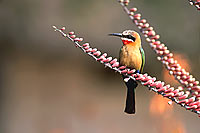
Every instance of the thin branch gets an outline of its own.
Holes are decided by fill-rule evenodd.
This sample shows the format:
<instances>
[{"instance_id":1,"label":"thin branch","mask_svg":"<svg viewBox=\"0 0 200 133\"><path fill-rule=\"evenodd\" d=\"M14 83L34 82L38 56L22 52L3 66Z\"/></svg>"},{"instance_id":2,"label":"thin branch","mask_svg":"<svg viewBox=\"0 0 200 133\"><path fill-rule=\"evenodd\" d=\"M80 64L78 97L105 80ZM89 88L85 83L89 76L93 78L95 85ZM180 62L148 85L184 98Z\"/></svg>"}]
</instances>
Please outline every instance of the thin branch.
<instances>
[{"instance_id":1,"label":"thin branch","mask_svg":"<svg viewBox=\"0 0 200 133\"><path fill-rule=\"evenodd\" d=\"M127 7L129 3L129 0L119 0L119 2L134 24L138 27L141 33L145 36L146 40L157 55L158 56L157 59L160 60L169 71L169 74L173 75L177 81L181 84L188 90L189 90L192 96L196 96L196 101L199 101L200 99L200 90L199 81L198 81L183 68L181 66L173 57L173 55L168 49L166 45L160 41L159 42L160 35L156 34L156 33L153 27L148 23L146 19L142 19L140 13L137 13L137 8L131 8L130 11Z\"/></svg>"},{"instance_id":2,"label":"thin branch","mask_svg":"<svg viewBox=\"0 0 200 133\"><path fill-rule=\"evenodd\" d=\"M129 69L125 67L127 66L120 66L120 65L116 58L110 57L107 53L103 53L96 48L92 48L89 43L84 43L80 44L83 40L83 38L76 37L76 36L73 31L68 33L64 33L65 28L58 29L55 25L53 28L64 36L71 40L73 43L74 41L75 46L79 48L88 55L90 56L97 61L103 64L107 67L119 73L127 76L128 78L124 81L127 82L130 78L139 82L143 85L147 87L151 90L171 100L180 105L184 108L199 115L200 117L200 101L195 101L196 97L197 96L194 96L190 98L188 98L188 96L190 92L188 91L184 91L184 88L180 86L177 88L172 87L169 85L165 85L165 83L157 80L156 79L155 77L152 77L147 74L143 74L135 73L135 69Z\"/></svg>"}]
</instances>

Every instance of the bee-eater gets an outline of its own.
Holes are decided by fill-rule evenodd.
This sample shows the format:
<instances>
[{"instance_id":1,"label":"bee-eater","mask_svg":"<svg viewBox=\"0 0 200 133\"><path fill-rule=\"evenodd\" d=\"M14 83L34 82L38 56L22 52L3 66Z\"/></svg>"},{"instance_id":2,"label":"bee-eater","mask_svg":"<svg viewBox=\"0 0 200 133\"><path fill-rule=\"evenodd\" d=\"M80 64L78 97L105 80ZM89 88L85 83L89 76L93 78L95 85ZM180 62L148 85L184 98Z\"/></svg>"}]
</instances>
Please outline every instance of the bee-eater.
<instances>
[{"instance_id":1,"label":"bee-eater","mask_svg":"<svg viewBox=\"0 0 200 133\"><path fill-rule=\"evenodd\" d=\"M141 45L141 40L140 35L136 32L132 30L126 30L122 32L124 33L112 33L108 35L120 37L123 43L123 45L120 50L119 56L119 60L120 64L121 65L125 66L131 69L135 69L137 73L141 73L143 70L143 69L145 62L145 54L143 49ZM126 101L125 112L129 114L135 114L135 88L136 88L138 84L135 80L131 79L129 79L127 83L126 81L125 83L127 87L127 94ZM123 79L127 78L127 77L123 75Z\"/></svg>"}]
</instances>

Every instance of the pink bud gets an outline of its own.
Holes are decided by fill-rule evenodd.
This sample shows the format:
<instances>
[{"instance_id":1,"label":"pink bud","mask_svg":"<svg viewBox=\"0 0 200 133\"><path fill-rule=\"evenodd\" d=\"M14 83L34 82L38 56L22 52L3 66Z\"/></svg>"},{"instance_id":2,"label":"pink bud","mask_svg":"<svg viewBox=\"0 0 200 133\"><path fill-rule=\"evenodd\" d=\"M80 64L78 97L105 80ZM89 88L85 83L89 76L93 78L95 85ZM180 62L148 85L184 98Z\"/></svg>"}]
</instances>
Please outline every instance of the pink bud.
<instances>
[{"instance_id":1,"label":"pink bud","mask_svg":"<svg viewBox=\"0 0 200 133\"><path fill-rule=\"evenodd\" d=\"M127 72L129 73L127 74L131 74L135 72L137 70L133 69Z\"/></svg>"},{"instance_id":2,"label":"pink bud","mask_svg":"<svg viewBox=\"0 0 200 133\"><path fill-rule=\"evenodd\" d=\"M160 45L162 43L159 41L157 41L152 43L155 45Z\"/></svg>"},{"instance_id":3,"label":"pink bud","mask_svg":"<svg viewBox=\"0 0 200 133\"><path fill-rule=\"evenodd\" d=\"M133 19L140 20L141 16L141 14L136 14L133 16L135 18Z\"/></svg>"},{"instance_id":4,"label":"pink bud","mask_svg":"<svg viewBox=\"0 0 200 133\"><path fill-rule=\"evenodd\" d=\"M92 51L92 48L90 48L86 50L87 53Z\"/></svg>"},{"instance_id":5,"label":"pink bud","mask_svg":"<svg viewBox=\"0 0 200 133\"><path fill-rule=\"evenodd\" d=\"M127 73L127 69L123 70L121 72L122 74Z\"/></svg>"},{"instance_id":6,"label":"pink bud","mask_svg":"<svg viewBox=\"0 0 200 133\"><path fill-rule=\"evenodd\" d=\"M125 69L127 67L125 66L120 66L119 69Z\"/></svg>"},{"instance_id":7,"label":"pink bud","mask_svg":"<svg viewBox=\"0 0 200 133\"><path fill-rule=\"evenodd\" d=\"M186 103L187 104L195 101L195 97L191 97L191 99L190 97Z\"/></svg>"},{"instance_id":8,"label":"pink bud","mask_svg":"<svg viewBox=\"0 0 200 133\"><path fill-rule=\"evenodd\" d=\"M117 59L116 58L114 59L110 62L111 65L117 62Z\"/></svg>"},{"instance_id":9,"label":"pink bud","mask_svg":"<svg viewBox=\"0 0 200 133\"><path fill-rule=\"evenodd\" d=\"M105 53L101 56L107 57L107 53Z\"/></svg>"},{"instance_id":10,"label":"pink bud","mask_svg":"<svg viewBox=\"0 0 200 133\"><path fill-rule=\"evenodd\" d=\"M174 89L174 87L170 87L169 89L165 90L165 93L168 93L173 91Z\"/></svg>"},{"instance_id":11,"label":"pink bud","mask_svg":"<svg viewBox=\"0 0 200 133\"><path fill-rule=\"evenodd\" d=\"M174 93L168 93L163 96L165 97L174 97Z\"/></svg>"},{"instance_id":12,"label":"pink bud","mask_svg":"<svg viewBox=\"0 0 200 133\"><path fill-rule=\"evenodd\" d=\"M77 36L75 35L69 36L72 38L73 39Z\"/></svg>"},{"instance_id":13,"label":"pink bud","mask_svg":"<svg viewBox=\"0 0 200 133\"><path fill-rule=\"evenodd\" d=\"M93 48L91 52L96 52L97 50L95 47L94 50Z\"/></svg>"},{"instance_id":14,"label":"pink bud","mask_svg":"<svg viewBox=\"0 0 200 133\"><path fill-rule=\"evenodd\" d=\"M152 31L153 29L153 27L151 27L147 28L148 31Z\"/></svg>"},{"instance_id":15,"label":"pink bud","mask_svg":"<svg viewBox=\"0 0 200 133\"><path fill-rule=\"evenodd\" d=\"M62 27L61 30L64 31L65 29L65 27Z\"/></svg>"},{"instance_id":16,"label":"pink bud","mask_svg":"<svg viewBox=\"0 0 200 133\"><path fill-rule=\"evenodd\" d=\"M101 55L101 52L99 51L96 52L92 54L96 56L97 56L97 57Z\"/></svg>"},{"instance_id":17,"label":"pink bud","mask_svg":"<svg viewBox=\"0 0 200 133\"><path fill-rule=\"evenodd\" d=\"M113 67L118 67L119 66L119 62L115 62L112 66Z\"/></svg>"},{"instance_id":18,"label":"pink bud","mask_svg":"<svg viewBox=\"0 0 200 133\"><path fill-rule=\"evenodd\" d=\"M181 92L179 92L174 95L175 97L179 97L185 94L184 93L182 90Z\"/></svg>"},{"instance_id":19,"label":"pink bud","mask_svg":"<svg viewBox=\"0 0 200 133\"><path fill-rule=\"evenodd\" d=\"M106 57L103 61L102 59L103 62L108 62L112 60L112 57L108 57L106 60Z\"/></svg>"},{"instance_id":20,"label":"pink bud","mask_svg":"<svg viewBox=\"0 0 200 133\"><path fill-rule=\"evenodd\" d=\"M190 95L186 94L184 95L183 95L177 98L180 99L178 100L185 99Z\"/></svg>"},{"instance_id":21,"label":"pink bud","mask_svg":"<svg viewBox=\"0 0 200 133\"><path fill-rule=\"evenodd\" d=\"M159 92L167 90L166 89L166 87L160 87L160 88L156 90Z\"/></svg>"},{"instance_id":22,"label":"pink bud","mask_svg":"<svg viewBox=\"0 0 200 133\"><path fill-rule=\"evenodd\" d=\"M181 103L185 103L189 100L187 99L185 99L177 102L180 104Z\"/></svg>"},{"instance_id":23,"label":"pink bud","mask_svg":"<svg viewBox=\"0 0 200 133\"><path fill-rule=\"evenodd\" d=\"M179 92L179 89L176 89L173 91L171 91L175 94Z\"/></svg>"},{"instance_id":24,"label":"pink bud","mask_svg":"<svg viewBox=\"0 0 200 133\"><path fill-rule=\"evenodd\" d=\"M68 33L70 34L68 35L73 35L75 33L72 31Z\"/></svg>"},{"instance_id":25,"label":"pink bud","mask_svg":"<svg viewBox=\"0 0 200 133\"><path fill-rule=\"evenodd\" d=\"M143 28L148 28L150 26L149 23L145 23L142 27Z\"/></svg>"},{"instance_id":26,"label":"pink bud","mask_svg":"<svg viewBox=\"0 0 200 133\"><path fill-rule=\"evenodd\" d=\"M197 101L190 103L189 106L196 105L200 104L200 101Z\"/></svg>"},{"instance_id":27,"label":"pink bud","mask_svg":"<svg viewBox=\"0 0 200 133\"><path fill-rule=\"evenodd\" d=\"M100 56L97 60L98 61L104 60L107 59L103 56Z\"/></svg>"},{"instance_id":28,"label":"pink bud","mask_svg":"<svg viewBox=\"0 0 200 133\"><path fill-rule=\"evenodd\" d=\"M132 8L131 7L130 12L136 12L137 10L137 8Z\"/></svg>"},{"instance_id":29,"label":"pink bud","mask_svg":"<svg viewBox=\"0 0 200 133\"><path fill-rule=\"evenodd\" d=\"M129 2L129 0L124 0L124 5L127 6L128 6Z\"/></svg>"},{"instance_id":30,"label":"pink bud","mask_svg":"<svg viewBox=\"0 0 200 133\"><path fill-rule=\"evenodd\" d=\"M194 106L187 107L187 109L195 109L199 106L196 105L192 105Z\"/></svg>"},{"instance_id":31,"label":"pink bud","mask_svg":"<svg viewBox=\"0 0 200 133\"><path fill-rule=\"evenodd\" d=\"M147 22L146 19L143 19L138 22L142 23L146 23Z\"/></svg>"},{"instance_id":32,"label":"pink bud","mask_svg":"<svg viewBox=\"0 0 200 133\"><path fill-rule=\"evenodd\" d=\"M89 46L84 47L85 50L87 50L91 47Z\"/></svg>"},{"instance_id":33,"label":"pink bud","mask_svg":"<svg viewBox=\"0 0 200 133\"><path fill-rule=\"evenodd\" d=\"M83 38L75 38L74 41L78 41L79 42L83 41Z\"/></svg>"},{"instance_id":34,"label":"pink bud","mask_svg":"<svg viewBox=\"0 0 200 133\"><path fill-rule=\"evenodd\" d=\"M135 14L133 12L129 12L129 15L133 16Z\"/></svg>"},{"instance_id":35,"label":"pink bud","mask_svg":"<svg viewBox=\"0 0 200 133\"><path fill-rule=\"evenodd\" d=\"M151 30L153 31L149 31L148 34L148 36L155 36L156 32L155 34L155 31Z\"/></svg>"},{"instance_id":36,"label":"pink bud","mask_svg":"<svg viewBox=\"0 0 200 133\"><path fill-rule=\"evenodd\" d=\"M84 42L83 47L88 46L89 46L89 43L85 43Z\"/></svg>"},{"instance_id":37,"label":"pink bud","mask_svg":"<svg viewBox=\"0 0 200 133\"><path fill-rule=\"evenodd\" d=\"M152 39L156 39L156 40L160 38L160 35L156 35L152 37Z\"/></svg>"}]
</instances>

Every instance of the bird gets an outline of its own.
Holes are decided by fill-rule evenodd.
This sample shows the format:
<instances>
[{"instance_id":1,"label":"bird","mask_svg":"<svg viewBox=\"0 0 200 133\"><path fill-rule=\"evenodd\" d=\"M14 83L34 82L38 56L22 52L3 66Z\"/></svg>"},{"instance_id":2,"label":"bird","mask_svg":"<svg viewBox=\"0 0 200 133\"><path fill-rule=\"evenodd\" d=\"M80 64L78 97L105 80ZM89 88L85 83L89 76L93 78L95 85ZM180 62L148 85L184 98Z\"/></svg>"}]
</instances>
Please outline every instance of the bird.
<instances>
[{"instance_id":1,"label":"bird","mask_svg":"<svg viewBox=\"0 0 200 133\"><path fill-rule=\"evenodd\" d=\"M119 55L119 64L126 67L131 69L135 69L137 71L134 73L142 73L144 67L145 61L145 53L143 49L141 44L141 40L140 36L136 31L132 30L126 30L121 33L112 33L108 35L112 36L116 36L121 38L123 44L120 50ZM136 111L135 106L135 89L138 85L138 84L135 80L131 79L129 79L126 75L122 75L123 78L127 87L127 92L126 103L124 112L128 114L135 114ZM128 81L125 81L125 79L128 79Z\"/></svg>"}]
</instances>

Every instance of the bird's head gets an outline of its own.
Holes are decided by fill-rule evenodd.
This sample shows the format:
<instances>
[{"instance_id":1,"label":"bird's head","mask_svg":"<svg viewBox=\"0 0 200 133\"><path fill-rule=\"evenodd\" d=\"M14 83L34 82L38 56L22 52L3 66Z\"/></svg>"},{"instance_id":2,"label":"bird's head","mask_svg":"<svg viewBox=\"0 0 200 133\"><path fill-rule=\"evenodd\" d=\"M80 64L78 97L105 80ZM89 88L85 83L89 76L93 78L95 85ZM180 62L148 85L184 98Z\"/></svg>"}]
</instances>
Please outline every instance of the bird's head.
<instances>
[{"instance_id":1,"label":"bird's head","mask_svg":"<svg viewBox=\"0 0 200 133\"><path fill-rule=\"evenodd\" d=\"M113 36L115 36L120 37L124 45L133 45L136 46L134 45L139 46L141 45L141 40L140 35L136 32L132 30L126 30L121 33L112 33L108 35Z\"/></svg>"}]
</instances>

